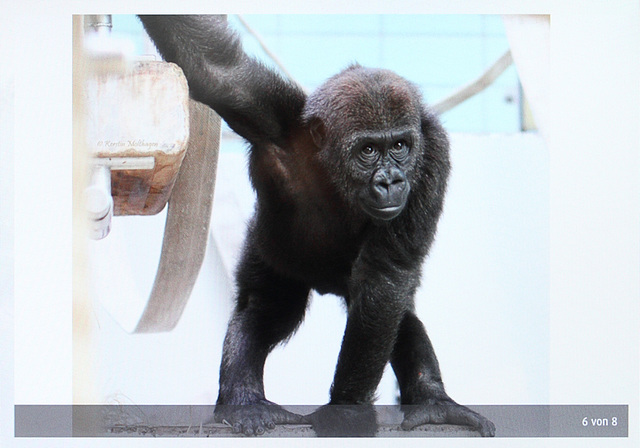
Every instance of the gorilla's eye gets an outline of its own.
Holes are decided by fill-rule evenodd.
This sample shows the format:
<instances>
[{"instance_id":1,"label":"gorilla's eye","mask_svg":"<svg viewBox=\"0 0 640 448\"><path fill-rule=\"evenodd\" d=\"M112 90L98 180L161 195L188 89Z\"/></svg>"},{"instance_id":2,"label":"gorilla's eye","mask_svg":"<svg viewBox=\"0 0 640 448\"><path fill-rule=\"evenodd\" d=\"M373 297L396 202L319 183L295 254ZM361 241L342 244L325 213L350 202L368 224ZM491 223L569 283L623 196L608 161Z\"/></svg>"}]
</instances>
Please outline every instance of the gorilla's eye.
<instances>
[{"instance_id":1,"label":"gorilla's eye","mask_svg":"<svg viewBox=\"0 0 640 448\"><path fill-rule=\"evenodd\" d=\"M399 140L394 143L392 148L392 152L395 157L404 157L408 154L409 150L409 147L405 140Z\"/></svg>"},{"instance_id":2,"label":"gorilla's eye","mask_svg":"<svg viewBox=\"0 0 640 448\"><path fill-rule=\"evenodd\" d=\"M401 140L394 142L394 148L396 151L400 151L404 149L407 146L405 141Z\"/></svg>"},{"instance_id":3,"label":"gorilla's eye","mask_svg":"<svg viewBox=\"0 0 640 448\"><path fill-rule=\"evenodd\" d=\"M375 148L371 145L364 145L361 150L361 154L365 157L369 158L373 157L376 153L376 152Z\"/></svg>"}]
</instances>

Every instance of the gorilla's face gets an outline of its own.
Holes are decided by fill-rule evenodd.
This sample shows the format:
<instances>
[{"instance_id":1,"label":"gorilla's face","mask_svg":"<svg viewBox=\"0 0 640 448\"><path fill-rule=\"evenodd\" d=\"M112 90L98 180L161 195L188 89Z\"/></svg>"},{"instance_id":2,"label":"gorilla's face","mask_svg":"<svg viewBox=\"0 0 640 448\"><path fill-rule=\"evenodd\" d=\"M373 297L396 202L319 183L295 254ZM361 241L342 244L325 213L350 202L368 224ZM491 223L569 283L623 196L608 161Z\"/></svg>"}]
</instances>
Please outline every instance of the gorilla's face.
<instances>
[{"instance_id":1,"label":"gorilla's face","mask_svg":"<svg viewBox=\"0 0 640 448\"><path fill-rule=\"evenodd\" d=\"M372 218L386 221L394 218L402 212L409 196L415 165L421 151L420 107L421 99L417 89L406 80L388 71L362 68L357 66L348 69L332 78L310 97L305 108L314 140L320 149L320 157L336 188L351 205L358 207Z\"/></svg>"},{"instance_id":2,"label":"gorilla's face","mask_svg":"<svg viewBox=\"0 0 640 448\"><path fill-rule=\"evenodd\" d=\"M380 135L365 135L352 149L352 160L351 179L349 183L353 186L360 206L368 215L376 219L389 220L399 215L404 208L411 188L407 175L407 171L413 163L412 150L412 139L410 133L401 133L391 132Z\"/></svg>"}]
</instances>

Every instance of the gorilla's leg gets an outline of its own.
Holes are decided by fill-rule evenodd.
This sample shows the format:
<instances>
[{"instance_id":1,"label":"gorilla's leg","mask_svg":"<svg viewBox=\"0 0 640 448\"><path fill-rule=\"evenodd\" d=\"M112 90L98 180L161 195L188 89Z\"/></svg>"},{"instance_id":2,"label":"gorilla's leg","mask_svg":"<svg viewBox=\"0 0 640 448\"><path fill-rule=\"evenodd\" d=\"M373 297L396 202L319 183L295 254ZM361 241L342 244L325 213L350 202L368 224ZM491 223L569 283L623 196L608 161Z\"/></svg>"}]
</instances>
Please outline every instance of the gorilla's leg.
<instances>
[{"instance_id":1,"label":"gorilla's leg","mask_svg":"<svg viewBox=\"0 0 640 448\"><path fill-rule=\"evenodd\" d=\"M449 424L469 426L477 430L484 436L495 436L495 426L489 420L464 406L457 404L445 392L437 359L433 348L422 323L413 313L407 313L401 322L397 339L391 359L391 363L399 383L401 392L401 401L405 415L402 425L402 429L411 429L419 425L430 423L435 424Z\"/></svg>"},{"instance_id":2,"label":"gorilla's leg","mask_svg":"<svg viewBox=\"0 0 640 448\"><path fill-rule=\"evenodd\" d=\"M264 392L263 370L267 355L278 344L290 336L298 326L304 315L308 300L309 288L298 282L282 277L254 257L246 256L239 269L238 280L239 291L236 309L230 321L224 343L222 361L220 371L220 387L214 418L217 422L225 421L232 425L235 432L242 432L248 435L259 435L279 424L300 422L300 416L293 414L266 400Z\"/></svg>"}]
</instances>

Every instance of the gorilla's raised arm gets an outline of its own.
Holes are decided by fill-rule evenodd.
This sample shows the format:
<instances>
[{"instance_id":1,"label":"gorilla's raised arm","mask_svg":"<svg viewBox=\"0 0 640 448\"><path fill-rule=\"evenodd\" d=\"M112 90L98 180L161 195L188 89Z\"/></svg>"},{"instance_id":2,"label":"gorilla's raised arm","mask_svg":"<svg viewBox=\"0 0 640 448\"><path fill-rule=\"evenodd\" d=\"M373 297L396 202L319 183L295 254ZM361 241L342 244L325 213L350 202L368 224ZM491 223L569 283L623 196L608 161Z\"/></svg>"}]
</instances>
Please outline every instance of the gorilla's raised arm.
<instances>
[{"instance_id":1,"label":"gorilla's raised arm","mask_svg":"<svg viewBox=\"0 0 640 448\"><path fill-rule=\"evenodd\" d=\"M306 95L296 86L256 60L245 54L238 35L228 28L224 16L175 16L161 15L157 16L141 15L140 18L147 32L166 61L175 63L181 67L187 79L192 97L216 110L233 130L252 143L277 143L280 147L300 124L300 118Z\"/></svg>"}]
</instances>

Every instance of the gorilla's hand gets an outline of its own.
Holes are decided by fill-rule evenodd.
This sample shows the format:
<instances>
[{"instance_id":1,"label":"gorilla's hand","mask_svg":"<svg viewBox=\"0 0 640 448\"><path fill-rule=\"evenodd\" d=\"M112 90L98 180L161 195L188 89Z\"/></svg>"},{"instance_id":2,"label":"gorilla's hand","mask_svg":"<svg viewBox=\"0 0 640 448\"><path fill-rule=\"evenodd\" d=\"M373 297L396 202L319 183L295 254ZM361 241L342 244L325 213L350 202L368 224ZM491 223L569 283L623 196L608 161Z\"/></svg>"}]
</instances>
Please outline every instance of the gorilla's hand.
<instances>
[{"instance_id":1,"label":"gorilla's hand","mask_svg":"<svg viewBox=\"0 0 640 448\"><path fill-rule=\"evenodd\" d=\"M214 412L214 421L218 423L225 423L231 426L234 433L242 433L248 436L260 435L264 434L266 430L271 430L280 424L298 424L302 423L303 416L288 411L278 405L267 400L261 400L260 402L248 405L216 405Z\"/></svg>"}]
</instances>

